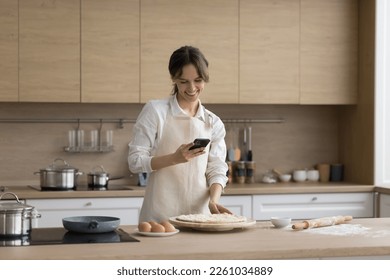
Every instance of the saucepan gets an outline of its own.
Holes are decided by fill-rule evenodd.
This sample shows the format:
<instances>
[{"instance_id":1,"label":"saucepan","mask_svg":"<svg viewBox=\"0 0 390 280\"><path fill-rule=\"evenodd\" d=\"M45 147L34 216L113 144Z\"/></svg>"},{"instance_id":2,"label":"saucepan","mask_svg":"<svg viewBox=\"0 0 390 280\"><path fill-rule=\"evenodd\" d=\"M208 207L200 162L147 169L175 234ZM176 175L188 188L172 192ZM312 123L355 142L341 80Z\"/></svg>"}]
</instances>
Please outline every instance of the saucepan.
<instances>
[{"instance_id":1,"label":"saucepan","mask_svg":"<svg viewBox=\"0 0 390 280\"><path fill-rule=\"evenodd\" d=\"M9 192L5 192L0 197L0 236L21 236L30 234L32 227L32 219L42 217L37 212L34 207L20 202L16 194ZM15 198L16 202L3 200L6 195L11 195Z\"/></svg>"},{"instance_id":2,"label":"saucepan","mask_svg":"<svg viewBox=\"0 0 390 280\"><path fill-rule=\"evenodd\" d=\"M56 158L53 162L49 167L42 169L38 172L34 172L34 174L40 174L40 181L41 189L54 190L65 190L72 189L76 187L77 181L77 176L84 174L77 169L71 166L64 160L60 158ZM55 164L57 161L61 161L64 163L61 165Z\"/></svg>"},{"instance_id":3,"label":"saucepan","mask_svg":"<svg viewBox=\"0 0 390 280\"><path fill-rule=\"evenodd\" d=\"M62 221L64 228L71 232L86 233L104 233L111 232L115 230L119 227L120 223L120 218L116 217L102 216L76 216L72 217L63 218Z\"/></svg>"},{"instance_id":4,"label":"saucepan","mask_svg":"<svg viewBox=\"0 0 390 280\"><path fill-rule=\"evenodd\" d=\"M116 180L124 178L122 177L116 177L110 178L110 174L106 172L103 166L99 165L100 166L95 166L90 173L88 173L87 177L88 187L94 189L107 189L108 185L109 180Z\"/></svg>"}]
</instances>

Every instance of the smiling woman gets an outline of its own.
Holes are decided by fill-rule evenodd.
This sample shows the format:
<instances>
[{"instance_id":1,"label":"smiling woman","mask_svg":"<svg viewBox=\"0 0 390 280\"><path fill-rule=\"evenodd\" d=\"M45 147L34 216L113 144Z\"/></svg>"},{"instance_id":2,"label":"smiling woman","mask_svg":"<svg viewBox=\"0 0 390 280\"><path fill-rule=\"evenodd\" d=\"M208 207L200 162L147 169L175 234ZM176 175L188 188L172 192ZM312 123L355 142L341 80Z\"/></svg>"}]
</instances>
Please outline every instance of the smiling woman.
<instances>
[{"instance_id":1,"label":"smiling woman","mask_svg":"<svg viewBox=\"0 0 390 280\"><path fill-rule=\"evenodd\" d=\"M133 130L133 137L129 145L129 153L128 157L129 169L134 173L150 173L140 216L140 222L147 221L160 222L174 216L189 214L230 213L230 211L218 203L222 190L226 186L227 178L227 165L225 161L226 154L225 129L221 119L201 105L200 97L209 79L208 62L199 49L189 46L185 46L174 51L170 58L168 67L173 84L172 96L163 100L154 100L147 103L140 114ZM194 140L200 138L210 139L210 145L193 148Z\"/></svg>"}]
</instances>

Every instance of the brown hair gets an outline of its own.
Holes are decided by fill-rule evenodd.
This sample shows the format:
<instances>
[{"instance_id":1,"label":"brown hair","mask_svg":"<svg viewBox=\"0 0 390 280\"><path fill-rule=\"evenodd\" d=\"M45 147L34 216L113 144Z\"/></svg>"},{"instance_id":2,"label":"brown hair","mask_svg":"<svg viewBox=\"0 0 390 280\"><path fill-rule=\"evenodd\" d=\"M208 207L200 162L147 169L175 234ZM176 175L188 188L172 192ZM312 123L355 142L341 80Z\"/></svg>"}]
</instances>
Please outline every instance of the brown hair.
<instances>
[{"instance_id":1,"label":"brown hair","mask_svg":"<svg viewBox=\"0 0 390 280\"><path fill-rule=\"evenodd\" d=\"M176 79L182 75L182 70L184 66L191 64L197 69L198 74L205 82L209 82L208 61L199 49L191 46L183 46L172 53L171 57L170 57L168 69L172 79ZM176 94L178 91L176 84L172 90L172 95Z\"/></svg>"}]
</instances>

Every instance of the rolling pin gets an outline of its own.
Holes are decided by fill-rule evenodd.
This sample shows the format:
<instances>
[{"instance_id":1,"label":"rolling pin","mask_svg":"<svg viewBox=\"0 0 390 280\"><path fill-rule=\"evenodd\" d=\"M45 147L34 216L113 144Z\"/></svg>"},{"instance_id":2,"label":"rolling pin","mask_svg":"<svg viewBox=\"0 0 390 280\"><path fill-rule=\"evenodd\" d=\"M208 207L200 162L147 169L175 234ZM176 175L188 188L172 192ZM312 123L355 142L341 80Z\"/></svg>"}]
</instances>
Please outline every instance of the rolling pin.
<instances>
[{"instance_id":1,"label":"rolling pin","mask_svg":"<svg viewBox=\"0 0 390 280\"><path fill-rule=\"evenodd\" d=\"M350 221L354 218L351 216L334 216L332 217L326 217L315 219L309 220L305 220L301 222L297 223L294 223L292 226L293 229L297 229L298 230L312 228L330 226L344 223L348 221Z\"/></svg>"}]
</instances>

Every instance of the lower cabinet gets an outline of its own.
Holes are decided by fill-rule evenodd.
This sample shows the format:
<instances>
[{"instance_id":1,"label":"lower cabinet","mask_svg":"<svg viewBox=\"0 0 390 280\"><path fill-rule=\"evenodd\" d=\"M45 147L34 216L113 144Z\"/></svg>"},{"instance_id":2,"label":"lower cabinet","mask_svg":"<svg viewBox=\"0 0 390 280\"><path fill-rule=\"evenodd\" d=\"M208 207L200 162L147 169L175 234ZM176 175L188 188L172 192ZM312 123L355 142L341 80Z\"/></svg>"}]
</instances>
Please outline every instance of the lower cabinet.
<instances>
[{"instance_id":1,"label":"lower cabinet","mask_svg":"<svg viewBox=\"0 0 390 280\"><path fill-rule=\"evenodd\" d=\"M374 193L322 193L320 194L284 194L262 195L223 195L220 199L220 204L227 208L235 214L258 220L268 220L273 216L287 216L293 219L310 219L328 216L343 215L351 215L355 218L363 218L374 217ZM83 198L61 199L30 199L26 200L27 204L33 206L41 214L41 218L33 219L33 227L62 227L62 218L74 216L111 216L120 217L122 225L134 225L138 224L140 211L144 197L130 197L126 198L120 197L118 198ZM390 217L390 195L380 195L380 217Z\"/></svg>"},{"instance_id":2,"label":"lower cabinet","mask_svg":"<svg viewBox=\"0 0 390 280\"><path fill-rule=\"evenodd\" d=\"M379 217L390 217L390 195L386 194L380 194L379 199Z\"/></svg>"},{"instance_id":3,"label":"lower cabinet","mask_svg":"<svg viewBox=\"0 0 390 280\"><path fill-rule=\"evenodd\" d=\"M230 210L232 213L237 215L244 216L250 218L252 218L252 195L234 195L230 196L221 196L219 203Z\"/></svg>"},{"instance_id":4,"label":"lower cabinet","mask_svg":"<svg viewBox=\"0 0 390 280\"><path fill-rule=\"evenodd\" d=\"M122 225L133 225L138 224L138 219L140 211L142 205L143 197L136 197L124 198L83 198L61 199L30 199L26 201L27 204L33 206L42 217L33 220L33 227L62 227L62 218L74 216L109 216L120 217Z\"/></svg>"},{"instance_id":5,"label":"lower cabinet","mask_svg":"<svg viewBox=\"0 0 390 280\"><path fill-rule=\"evenodd\" d=\"M344 215L350 215L356 218L361 218L374 217L374 193L323 193L319 194L292 194L270 195L253 195L253 218L257 220L267 220L273 216L277 216L281 217L285 216L294 219L309 219L329 216Z\"/></svg>"}]
</instances>

